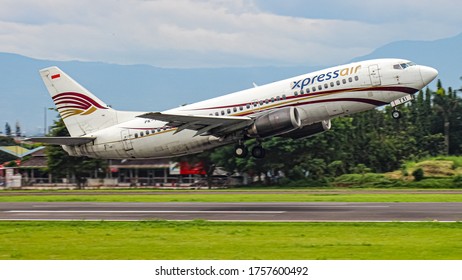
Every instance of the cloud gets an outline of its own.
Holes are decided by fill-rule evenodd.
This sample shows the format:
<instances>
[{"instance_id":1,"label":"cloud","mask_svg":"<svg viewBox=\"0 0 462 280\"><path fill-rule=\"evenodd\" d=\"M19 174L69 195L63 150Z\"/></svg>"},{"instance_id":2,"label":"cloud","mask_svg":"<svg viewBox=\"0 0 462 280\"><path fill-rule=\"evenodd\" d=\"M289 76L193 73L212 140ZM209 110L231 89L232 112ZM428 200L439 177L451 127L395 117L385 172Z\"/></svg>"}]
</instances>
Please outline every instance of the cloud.
<instances>
[{"instance_id":1,"label":"cloud","mask_svg":"<svg viewBox=\"0 0 462 280\"><path fill-rule=\"evenodd\" d=\"M201 0L124 0L82 1L36 0L4 0L0 14L0 51L18 53L38 58L93 60L127 64L142 63L170 67L179 67L277 65L323 65L344 62L356 56L363 55L384 44L395 40L428 38L455 32L455 27L449 30L446 24L457 22L426 20L421 14L432 7L429 1L416 1L418 15L415 19L410 13L398 21L394 15L389 22L384 16L374 22L363 18L317 18L304 15L293 16L268 10L260 1L228 0L213 1ZM366 4L362 1L351 1L353 7L358 7L362 3L362 11L379 15L390 8L379 1L372 1L380 4ZM413 1L400 1L405 10L409 10ZM292 1L293 5L303 2Z\"/></svg>"}]
</instances>

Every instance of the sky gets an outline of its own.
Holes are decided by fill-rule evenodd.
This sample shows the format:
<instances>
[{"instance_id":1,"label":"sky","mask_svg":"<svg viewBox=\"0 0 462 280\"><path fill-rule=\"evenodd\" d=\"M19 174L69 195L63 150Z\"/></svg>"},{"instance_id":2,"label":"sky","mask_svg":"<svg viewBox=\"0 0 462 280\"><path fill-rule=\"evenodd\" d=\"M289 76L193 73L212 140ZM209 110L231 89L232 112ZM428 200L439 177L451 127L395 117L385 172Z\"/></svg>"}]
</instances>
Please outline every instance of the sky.
<instances>
[{"instance_id":1,"label":"sky","mask_svg":"<svg viewBox=\"0 0 462 280\"><path fill-rule=\"evenodd\" d=\"M366 0L332 0L328 1L276 0L81 0L0 0L0 52L9 52L41 59L95 61L123 64L148 64L161 67L178 68L264 66L309 66L340 64L348 61L355 57L365 55L388 43L401 40L423 40L430 41L454 36L462 32L462 1L448 0Z\"/></svg>"}]
</instances>

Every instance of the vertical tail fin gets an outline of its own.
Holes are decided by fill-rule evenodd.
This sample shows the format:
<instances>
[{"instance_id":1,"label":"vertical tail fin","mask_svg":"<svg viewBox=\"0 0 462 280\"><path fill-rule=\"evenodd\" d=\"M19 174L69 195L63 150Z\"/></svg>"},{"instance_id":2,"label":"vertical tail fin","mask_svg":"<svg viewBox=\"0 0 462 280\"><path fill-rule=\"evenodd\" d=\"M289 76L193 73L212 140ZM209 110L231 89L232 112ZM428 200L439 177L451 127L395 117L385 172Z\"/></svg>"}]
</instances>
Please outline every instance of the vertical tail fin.
<instances>
[{"instance_id":1,"label":"vertical tail fin","mask_svg":"<svg viewBox=\"0 0 462 280\"><path fill-rule=\"evenodd\" d=\"M78 83L57 67L51 67L40 70L40 74L55 104L57 109L65 124L71 136L81 136L117 124L117 112L111 108Z\"/></svg>"}]
</instances>

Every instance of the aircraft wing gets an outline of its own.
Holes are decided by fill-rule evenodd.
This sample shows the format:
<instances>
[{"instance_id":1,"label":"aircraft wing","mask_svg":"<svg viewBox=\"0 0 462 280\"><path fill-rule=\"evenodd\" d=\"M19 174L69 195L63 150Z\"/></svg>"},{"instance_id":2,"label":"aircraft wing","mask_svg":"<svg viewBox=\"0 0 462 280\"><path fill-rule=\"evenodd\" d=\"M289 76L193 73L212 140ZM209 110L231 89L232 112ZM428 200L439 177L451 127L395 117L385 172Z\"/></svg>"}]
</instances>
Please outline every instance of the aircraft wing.
<instances>
[{"instance_id":1,"label":"aircraft wing","mask_svg":"<svg viewBox=\"0 0 462 280\"><path fill-rule=\"evenodd\" d=\"M242 129L253 123L253 119L248 117L224 116L207 116L172 114L166 114L158 112L152 112L137 116L137 117L150 119L167 122L167 126L176 127L177 129L176 133L186 129L198 131L194 136L203 135L212 135L220 137Z\"/></svg>"},{"instance_id":2,"label":"aircraft wing","mask_svg":"<svg viewBox=\"0 0 462 280\"><path fill-rule=\"evenodd\" d=\"M97 138L95 137L34 137L30 138L27 138L26 141L29 141L43 143L55 145L67 145L71 146L76 145L80 145L88 143L93 141Z\"/></svg>"}]
</instances>

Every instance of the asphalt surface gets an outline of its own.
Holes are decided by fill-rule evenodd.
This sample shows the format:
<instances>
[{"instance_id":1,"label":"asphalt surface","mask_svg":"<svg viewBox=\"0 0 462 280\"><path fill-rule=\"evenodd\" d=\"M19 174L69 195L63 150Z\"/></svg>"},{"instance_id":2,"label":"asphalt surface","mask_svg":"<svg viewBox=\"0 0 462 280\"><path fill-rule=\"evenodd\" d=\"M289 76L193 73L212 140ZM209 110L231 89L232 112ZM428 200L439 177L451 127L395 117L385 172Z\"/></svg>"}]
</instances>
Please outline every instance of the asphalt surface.
<instances>
[{"instance_id":1,"label":"asphalt surface","mask_svg":"<svg viewBox=\"0 0 462 280\"><path fill-rule=\"evenodd\" d=\"M0 220L99 220L122 221L157 220L192 220L199 219L215 221L344 221L384 222L393 221L436 221L447 222L462 221L462 203L88 203L74 202L46 203L22 202L20 203L0 203Z\"/></svg>"}]
</instances>

